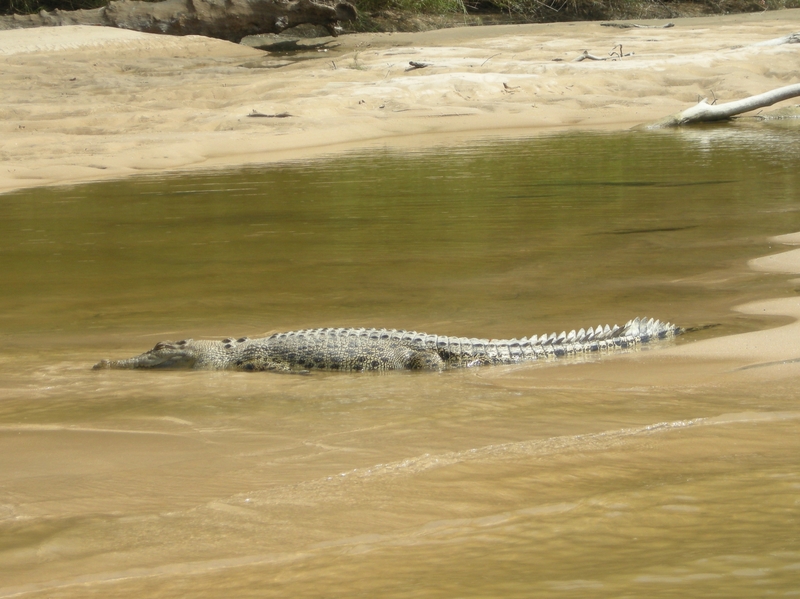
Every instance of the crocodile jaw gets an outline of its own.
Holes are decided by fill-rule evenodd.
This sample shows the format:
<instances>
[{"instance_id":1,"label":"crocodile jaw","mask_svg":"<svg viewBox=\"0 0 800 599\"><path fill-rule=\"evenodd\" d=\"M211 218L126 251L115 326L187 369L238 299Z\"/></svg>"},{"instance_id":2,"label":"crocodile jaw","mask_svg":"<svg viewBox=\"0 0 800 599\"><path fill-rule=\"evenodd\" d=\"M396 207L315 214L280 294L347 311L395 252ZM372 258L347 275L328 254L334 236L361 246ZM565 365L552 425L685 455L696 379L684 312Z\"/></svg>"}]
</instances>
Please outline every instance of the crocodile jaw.
<instances>
[{"instance_id":1,"label":"crocodile jaw","mask_svg":"<svg viewBox=\"0 0 800 599\"><path fill-rule=\"evenodd\" d=\"M178 347L170 343L159 343L155 348L138 356L123 360L103 360L93 366L93 370L112 369L146 369L167 368L174 369L185 368L189 369L194 367L197 361L196 353L187 348Z\"/></svg>"}]
</instances>

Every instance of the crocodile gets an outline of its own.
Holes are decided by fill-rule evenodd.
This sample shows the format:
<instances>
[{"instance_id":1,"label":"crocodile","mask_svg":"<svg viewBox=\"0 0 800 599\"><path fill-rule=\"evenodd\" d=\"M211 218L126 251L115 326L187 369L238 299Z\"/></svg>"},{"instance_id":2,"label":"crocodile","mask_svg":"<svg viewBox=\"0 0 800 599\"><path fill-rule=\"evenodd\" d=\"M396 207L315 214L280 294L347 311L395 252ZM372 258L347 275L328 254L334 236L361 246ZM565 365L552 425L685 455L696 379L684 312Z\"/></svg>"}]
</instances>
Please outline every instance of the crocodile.
<instances>
[{"instance_id":1,"label":"crocodile","mask_svg":"<svg viewBox=\"0 0 800 599\"><path fill-rule=\"evenodd\" d=\"M93 369L178 368L217 370L299 372L315 370L342 371L441 370L489 365L507 364L637 348L653 340L669 338L682 333L678 326L647 318L635 318L622 327L615 325L516 339L496 340L434 335L405 330L365 328L320 328L277 333L267 337L250 339L246 337L236 339L163 341L147 352L129 359L101 360Z\"/></svg>"}]
</instances>

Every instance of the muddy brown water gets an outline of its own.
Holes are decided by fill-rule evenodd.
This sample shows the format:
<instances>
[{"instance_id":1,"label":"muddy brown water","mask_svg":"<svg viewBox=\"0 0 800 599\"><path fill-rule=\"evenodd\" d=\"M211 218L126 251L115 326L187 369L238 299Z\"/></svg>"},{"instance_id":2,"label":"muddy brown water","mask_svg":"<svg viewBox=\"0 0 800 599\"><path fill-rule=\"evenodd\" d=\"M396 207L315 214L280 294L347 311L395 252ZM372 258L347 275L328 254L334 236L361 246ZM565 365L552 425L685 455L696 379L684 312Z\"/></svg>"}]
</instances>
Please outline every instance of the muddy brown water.
<instances>
[{"instance_id":1,"label":"muddy brown water","mask_svg":"<svg viewBox=\"0 0 800 599\"><path fill-rule=\"evenodd\" d=\"M513 337L616 322L647 314L699 329L676 344L776 325L731 311L747 300L796 294L791 278L748 271L746 259L783 250L767 237L800 230L800 140L793 131L709 128L669 134L579 134L452 146L407 155L380 149L308 163L24 191L0 197L0 597L743 597L800 595L800 393L794 379L757 384L702 384L702 367L665 377L657 361L601 359L438 373L276 375L222 372L96 372L89 369L100 358L128 357L164 339L249 335L316 326L386 326L451 335Z\"/></svg>"}]
</instances>

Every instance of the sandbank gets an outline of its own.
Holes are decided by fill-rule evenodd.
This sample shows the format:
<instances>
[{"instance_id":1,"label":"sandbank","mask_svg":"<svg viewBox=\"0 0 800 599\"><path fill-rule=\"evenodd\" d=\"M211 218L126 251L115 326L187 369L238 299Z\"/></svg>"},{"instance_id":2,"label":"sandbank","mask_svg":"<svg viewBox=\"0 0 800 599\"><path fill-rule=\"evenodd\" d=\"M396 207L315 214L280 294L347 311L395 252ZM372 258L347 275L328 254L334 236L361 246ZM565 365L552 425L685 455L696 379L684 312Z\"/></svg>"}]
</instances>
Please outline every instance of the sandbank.
<instances>
[{"instance_id":1,"label":"sandbank","mask_svg":"<svg viewBox=\"0 0 800 599\"><path fill-rule=\"evenodd\" d=\"M535 134L566 129L626 129L676 112L713 93L721 103L797 82L800 54L797 45L754 46L800 30L800 9L767 13L674 20L675 27L646 29L606 27L597 22L453 28L421 33L359 34L313 40L322 46L291 56L277 56L243 45L196 36L170 37L108 28L79 26L0 31L0 192L35 186L100 180L173 170L244 165L311 157L372 144L420 148L454 139ZM585 50L604 57L622 45L623 60L571 62ZM430 64L424 69L407 70L411 61ZM636 21L643 24L662 25L667 21Z\"/></svg>"}]
</instances>

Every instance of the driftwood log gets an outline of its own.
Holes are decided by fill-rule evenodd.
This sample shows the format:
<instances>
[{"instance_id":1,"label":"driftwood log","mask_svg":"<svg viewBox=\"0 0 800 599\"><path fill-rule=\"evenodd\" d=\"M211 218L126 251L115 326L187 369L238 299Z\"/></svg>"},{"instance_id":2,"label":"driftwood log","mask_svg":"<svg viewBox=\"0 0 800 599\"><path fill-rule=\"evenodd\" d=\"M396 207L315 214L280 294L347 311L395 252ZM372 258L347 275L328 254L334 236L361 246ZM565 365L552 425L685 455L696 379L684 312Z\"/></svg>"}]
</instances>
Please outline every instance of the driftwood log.
<instances>
[{"instance_id":1,"label":"driftwood log","mask_svg":"<svg viewBox=\"0 0 800 599\"><path fill-rule=\"evenodd\" d=\"M355 7L347 2L341 2L332 7L307 0L166 0L159 2L147 2L127 0L115 0L104 7L88 10L40 12L32 15L15 15L0 17L0 29L71 25L101 25L152 33L174 35L201 35L236 42L247 36L265 33L279 33L284 30L305 23L323 26L333 36L339 35L337 29L339 21L352 21L357 15Z\"/></svg>"},{"instance_id":2,"label":"driftwood log","mask_svg":"<svg viewBox=\"0 0 800 599\"><path fill-rule=\"evenodd\" d=\"M730 119L731 117L771 105L784 100L800 96L800 84L792 84L764 93L748 97L740 100L717 105L709 104L706 99L701 100L698 104L683 111L665 118L648 126L649 129L673 127L703 122L710 122Z\"/></svg>"}]
</instances>

